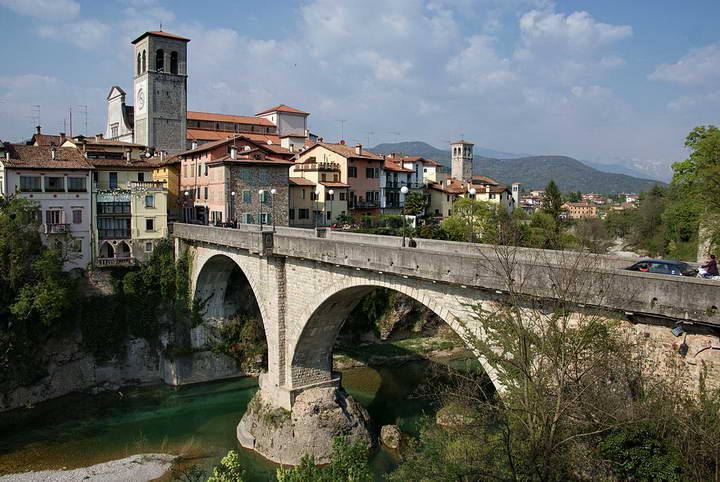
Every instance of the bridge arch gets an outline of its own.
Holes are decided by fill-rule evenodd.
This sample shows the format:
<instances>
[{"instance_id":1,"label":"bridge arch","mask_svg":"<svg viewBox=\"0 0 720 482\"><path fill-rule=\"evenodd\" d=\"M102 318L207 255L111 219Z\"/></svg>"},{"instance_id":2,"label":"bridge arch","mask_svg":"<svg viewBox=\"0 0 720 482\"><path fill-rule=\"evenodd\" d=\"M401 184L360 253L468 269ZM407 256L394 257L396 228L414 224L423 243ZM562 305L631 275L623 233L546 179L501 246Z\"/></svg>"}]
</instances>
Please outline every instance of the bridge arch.
<instances>
[{"instance_id":1,"label":"bridge arch","mask_svg":"<svg viewBox=\"0 0 720 482\"><path fill-rule=\"evenodd\" d=\"M427 296L422 286L423 282L414 281L406 283L388 282L381 278L375 279L349 279L344 282L322 287L320 296L316 296L307 306L300 317L303 322L302 329L294 341L291 341L288 352L290 363L288 371L293 392L299 393L303 388L315 386L336 379L332 371L332 356L336 340L348 316L362 298L377 288L387 288L406 295L431 311L449 326L463 341L468 348L472 349L470 342L471 336L479 336L476 325L471 319L472 310L470 304L479 304L489 301L489 297L485 299L469 297L466 289L464 295L455 292L444 295ZM497 391L501 391L495 372L483 357L476 353L474 354L491 380ZM438 289L435 284L430 290ZM474 333L467 332L474 329Z\"/></svg>"},{"instance_id":2,"label":"bridge arch","mask_svg":"<svg viewBox=\"0 0 720 482\"><path fill-rule=\"evenodd\" d=\"M264 301L261 295L260 285L254 278L252 269L248 266L244 266L240 258L231 254L219 253L215 251L203 251L197 253L194 261L193 292L194 299L203 302L205 320L214 323L226 321L240 311L244 311L260 316L266 335L268 332L266 310Z\"/></svg>"}]
</instances>

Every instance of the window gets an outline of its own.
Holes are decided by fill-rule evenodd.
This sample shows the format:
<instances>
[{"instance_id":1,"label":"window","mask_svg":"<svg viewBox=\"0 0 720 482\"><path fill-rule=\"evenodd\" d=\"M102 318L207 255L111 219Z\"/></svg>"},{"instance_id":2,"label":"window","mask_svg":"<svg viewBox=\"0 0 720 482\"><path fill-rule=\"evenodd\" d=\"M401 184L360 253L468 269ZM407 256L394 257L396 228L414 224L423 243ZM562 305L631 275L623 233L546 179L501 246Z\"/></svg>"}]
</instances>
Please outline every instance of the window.
<instances>
[{"instance_id":1,"label":"window","mask_svg":"<svg viewBox=\"0 0 720 482\"><path fill-rule=\"evenodd\" d=\"M371 204L375 202L375 192L371 191L367 191L369 192L366 192L366 200L368 204Z\"/></svg>"},{"instance_id":2,"label":"window","mask_svg":"<svg viewBox=\"0 0 720 482\"><path fill-rule=\"evenodd\" d=\"M201 197L201 189L202 188L198 187L196 189L196 199L200 199Z\"/></svg>"},{"instance_id":3,"label":"window","mask_svg":"<svg viewBox=\"0 0 720 482\"><path fill-rule=\"evenodd\" d=\"M357 168L355 167L348 167L348 177L356 178L357 176Z\"/></svg>"},{"instance_id":4,"label":"window","mask_svg":"<svg viewBox=\"0 0 720 482\"><path fill-rule=\"evenodd\" d=\"M270 224L272 223L271 214L269 213L263 213L260 215L261 223L264 224Z\"/></svg>"},{"instance_id":5,"label":"window","mask_svg":"<svg viewBox=\"0 0 720 482\"><path fill-rule=\"evenodd\" d=\"M64 177L55 177L45 176L45 192L64 192L65 188L64 187Z\"/></svg>"},{"instance_id":6,"label":"window","mask_svg":"<svg viewBox=\"0 0 720 482\"><path fill-rule=\"evenodd\" d=\"M207 186L205 186L204 189L204 197L207 201L208 197L209 190Z\"/></svg>"},{"instance_id":7,"label":"window","mask_svg":"<svg viewBox=\"0 0 720 482\"><path fill-rule=\"evenodd\" d=\"M269 202L270 198L270 194L268 190L263 190L261 195L260 196L260 202L264 204L270 203Z\"/></svg>"},{"instance_id":8,"label":"window","mask_svg":"<svg viewBox=\"0 0 720 482\"><path fill-rule=\"evenodd\" d=\"M145 252L152 252L153 250L153 243L151 242L146 242L145 245Z\"/></svg>"},{"instance_id":9,"label":"window","mask_svg":"<svg viewBox=\"0 0 720 482\"><path fill-rule=\"evenodd\" d=\"M324 173L322 173L321 176L321 181L325 181L327 180L326 178L326 174Z\"/></svg>"},{"instance_id":10,"label":"window","mask_svg":"<svg viewBox=\"0 0 720 482\"><path fill-rule=\"evenodd\" d=\"M20 176L20 192L41 192L41 176Z\"/></svg>"},{"instance_id":11,"label":"window","mask_svg":"<svg viewBox=\"0 0 720 482\"><path fill-rule=\"evenodd\" d=\"M146 195L145 198L145 207L148 208L153 208L155 207L154 202L154 195Z\"/></svg>"},{"instance_id":12,"label":"window","mask_svg":"<svg viewBox=\"0 0 720 482\"><path fill-rule=\"evenodd\" d=\"M242 202L245 203L251 203L251 191L248 190L244 190L242 193Z\"/></svg>"},{"instance_id":13,"label":"window","mask_svg":"<svg viewBox=\"0 0 720 482\"><path fill-rule=\"evenodd\" d=\"M300 198L304 200L305 198L306 200L306 191L307 190L303 189L301 190L301 194Z\"/></svg>"},{"instance_id":14,"label":"window","mask_svg":"<svg viewBox=\"0 0 720 482\"><path fill-rule=\"evenodd\" d=\"M346 199L346 193L344 192L340 192L339 195L339 200L341 201L345 201Z\"/></svg>"},{"instance_id":15,"label":"window","mask_svg":"<svg viewBox=\"0 0 720 482\"><path fill-rule=\"evenodd\" d=\"M260 184L266 185L270 184L270 172L266 169L262 169L259 174L260 174L259 178Z\"/></svg>"},{"instance_id":16,"label":"window","mask_svg":"<svg viewBox=\"0 0 720 482\"><path fill-rule=\"evenodd\" d=\"M86 177L68 177L68 192L87 192L86 183Z\"/></svg>"},{"instance_id":17,"label":"window","mask_svg":"<svg viewBox=\"0 0 720 482\"><path fill-rule=\"evenodd\" d=\"M197 166L197 175L198 177L202 175L202 167L199 163Z\"/></svg>"},{"instance_id":18,"label":"window","mask_svg":"<svg viewBox=\"0 0 720 482\"><path fill-rule=\"evenodd\" d=\"M330 220L331 218L331 213L332 212L328 211L326 213L327 220Z\"/></svg>"},{"instance_id":19,"label":"window","mask_svg":"<svg viewBox=\"0 0 720 482\"><path fill-rule=\"evenodd\" d=\"M244 215L245 223L248 224L252 224L253 222L253 215L249 213L245 213Z\"/></svg>"},{"instance_id":20,"label":"window","mask_svg":"<svg viewBox=\"0 0 720 482\"><path fill-rule=\"evenodd\" d=\"M289 218L290 220L294 220L295 218L295 209L291 208L289 210Z\"/></svg>"},{"instance_id":21,"label":"window","mask_svg":"<svg viewBox=\"0 0 720 482\"><path fill-rule=\"evenodd\" d=\"M375 169L373 168L366 168L366 177L369 178L374 178L375 176Z\"/></svg>"},{"instance_id":22,"label":"window","mask_svg":"<svg viewBox=\"0 0 720 482\"><path fill-rule=\"evenodd\" d=\"M64 224L64 211L59 208L52 208L46 211L46 224Z\"/></svg>"},{"instance_id":23,"label":"window","mask_svg":"<svg viewBox=\"0 0 720 482\"><path fill-rule=\"evenodd\" d=\"M178 54L176 51L172 51L170 57L170 71L173 75L178 73Z\"/></svg>"},{"instance_id":24,"label":"window","mask_svg":"<svg viewBox=\"0 0 720 482\"><path fill-rule=\"evenodd\" d=\"M252 173L250 168L241 168L240 173L240 177L243 182L247 184L250 184L251 180L251 175Z\"/></svg>"},{"instance_id":25,"label":"window","mask_svg":"<svg viewBox=\"0 0 720 482\"><path fill-rule=\"evenodd\" d=\"M146 72L146 52L147 51L143 50L142 55L142 71L143 73Z\"/></svg>"},{"instance_id":26,"label":"window","mask_svg":"<svg viewBox=\"0 0 720 482\"><path fill-rule=\"evenodd\" d=\"M77 253L82 253L82 238L73 238L72 241L70 248L72 252Z\"/></svg>"},{"instance_id":27,"label":"window","mask_svg":"<svg viewBox=\"0 0 720 482\"><path fill-rule=\"evenodd\" d=\"M112 189L116 189L118 186L118 176L117 172L110 172L109 175L109 188Z\"/></svg>"},{"instance_id":28,"label":"window","mask_svg":"<svg viewBox=\"0 0 720 482\"><path fill-rule=\"evenodd\" d=\"M117 123L113 123L115 124L111 124L111 138L114 139L118 138L119 136L119 124Z\"/></svg>"},{"instance_id":29,"label":"window","mask_svg":"<svg viewBox=\"0 0 720 482\"><path fill-rule=\"evenodd\" d=\"M204 167L204 175L207 176L209 175L209 168L207 164L205 164Z\"/></svg>"},{"instance_id":30,"label":"window","mask_svg":"<svg viewBox=\"0 0 720 482\"><path fill-rule=\"evenodd\" d=\"M97 183L98 181L99 176L97 171L94 171L93 174L93 182Z\"/></svg>"},{"instance_id":31,"label":"window","mask_svg":"<svg viewBox=\"0 0 720 482\"><path fill-rule=\"evenodd\" d=\"M138 172L137 174L137 178L138 182L144 182L144 173L142 172Z\"/></svg>"},{"instance_id":32,"label":"window","mask_svg":"<svg viewBox=\"0 0 720 482\"><path fill-rule=\"evenodd\" d=\"M309 209L305 209L302 208L298 209L298 219L309 219Z\"/></svg>"},{"instance_id":33,"label":"window","mask_svg":"<svg viewBox=\"0 0 720 482\"><path fill-rule=\"evenodd\" d=\"M148 231L154 231L154 218L146 218L145 229Z\"/></svg>"},{"instance_id":34,"label":"window","mask_svg":"<svg viewBox=\"0 0 720 482\"><path fill-rule=\"evenodd\" d=\"M139 52L137 55L137 74L138 76L142 74L141 65L141 55Z\"/></svg>"},{"instance_id":35,"label":"window","mask_svg":"<svg viewBox=\"0 0 720 482\"><path fill-rule=\"evenodd\" d=\"M159 72L164 72L164 50L159 48L156 52L156 66L155 70Z\"/></svg>"},{"instance_id":36,"label":"window","mask_svg":"<svg viewBox=\"0 0 720 482\"><path fill-rule=\"evenodd\" d=\"M75 209L75 207L72 211L73 220L73 224L81 224L82 222L82 213L83 213L82 209Z\"/></svg>"},{"instance_id":37,"label":"window","mask_svg":"<svg viewBox=\"0 0 720 482\"><path fill-rule=\"evenodd\" d=\"M312 201L316 201L318 196L317 195L313 190L310 195L310 200Z\"/></svg>"}]
</instances>

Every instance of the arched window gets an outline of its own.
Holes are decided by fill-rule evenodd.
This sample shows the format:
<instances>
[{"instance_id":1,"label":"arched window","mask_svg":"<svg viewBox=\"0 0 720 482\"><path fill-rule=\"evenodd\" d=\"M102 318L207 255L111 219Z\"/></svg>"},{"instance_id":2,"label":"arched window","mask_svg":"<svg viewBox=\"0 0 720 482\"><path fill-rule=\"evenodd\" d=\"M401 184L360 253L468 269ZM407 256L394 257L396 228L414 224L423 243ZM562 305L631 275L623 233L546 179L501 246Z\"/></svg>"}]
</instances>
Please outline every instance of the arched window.
<instances>
[{"instance_id":1,"label":"arched window","mask_svg":"<svg viewBox=\"0 0 720 482\"><path fill-rule=\"evenodd\" d=\"M139 52L137 55L137 75L141 75L142 74L141 67L141 55Z\"/></svg>"},{"instance_id":2,"label":"arched window","mask_svg":"<svg viewBox=\"0 0 720 482\"><path fill-rule=\"evenodd\" d=\"M164 50L159 48L156 52L156 56L155 61L156 59L155 70L158 72L164 72Z\"/></svg>"},{"instance_id":3,"label":"arched window","mask_svg":"<svg viewBox=\"0 0 720 482\"><path fill-rule=\"evenodd\" d=\"M171 52L170 61L170 70L172 74L177 74L178 72L178 54L176 51L172 51L174 52Z\"/></svg>"},{"instance_id":4,"label":"arched window","mask_svg":"<svg viewBox=\"0 0 720 482\"><path fill-rule=\"evenodd\" d=\"M146 52L147 51L143 50L142 55L142 71L143 73L146 72Z\"/></svg>"}]
</instances>

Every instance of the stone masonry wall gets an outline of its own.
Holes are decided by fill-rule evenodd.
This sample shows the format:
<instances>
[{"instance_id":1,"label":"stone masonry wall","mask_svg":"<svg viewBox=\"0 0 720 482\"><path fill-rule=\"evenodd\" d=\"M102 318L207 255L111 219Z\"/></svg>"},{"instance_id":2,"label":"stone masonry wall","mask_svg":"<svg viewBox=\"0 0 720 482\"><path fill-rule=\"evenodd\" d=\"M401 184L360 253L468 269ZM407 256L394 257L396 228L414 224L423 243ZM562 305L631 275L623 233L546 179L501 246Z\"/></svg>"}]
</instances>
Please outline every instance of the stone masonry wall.
<instances>
[{"instance_id":1,"label":"stone masonry wall","mask_svg":"<svg viewBox=\"0 0 720 482\"><path fill-rule=\"evenodd\" d=\"M229 170L229 190L236 193L234 210L235 216L239 222L245 223L245 213L250 214L255 224L260 222L259 215L261 211L260 197L258 191L262 189L268 191L267 203L262 203L262 213L272 213L275 220L275 224L279 226L288 226L288 209L289 204L288 165L274 166L267 164L261 165L232 165ZM243 202L243 191L250 191L250 203ZM269 192L273 188L277 190L273 200Z\"/></svg>"}]
</instances>

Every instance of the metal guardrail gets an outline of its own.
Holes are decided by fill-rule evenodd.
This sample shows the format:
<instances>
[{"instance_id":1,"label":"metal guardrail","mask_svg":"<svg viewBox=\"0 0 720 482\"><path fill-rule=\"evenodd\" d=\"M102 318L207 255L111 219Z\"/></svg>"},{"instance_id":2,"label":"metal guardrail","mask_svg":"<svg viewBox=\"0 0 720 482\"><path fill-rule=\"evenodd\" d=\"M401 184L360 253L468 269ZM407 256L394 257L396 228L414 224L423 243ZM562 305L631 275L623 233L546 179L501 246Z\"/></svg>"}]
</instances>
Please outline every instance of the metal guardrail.
<instances>
[{"instance_id":1,"label":"metal guardrail","mask_svg":"<svg viewBox=\"0 0 720 482\"><path fill-rule=\"evenodd\" d=\"M113 258L96 258L96 265L100 267L125 266L132 266L136 265L137 261L134 257L117 257Z\"/></svg>"},{"instance_id":2,"label":"metal guardrail","mask_svg":"<svg viewBox=\"0 0 720 482\"><path fill-rule=\"evenodd\" d=\"M59 234L68 233L70 230L70 224L64 223L46 223L44 226L44 230L45 234Z\"/></svg>"}]
</instances>

